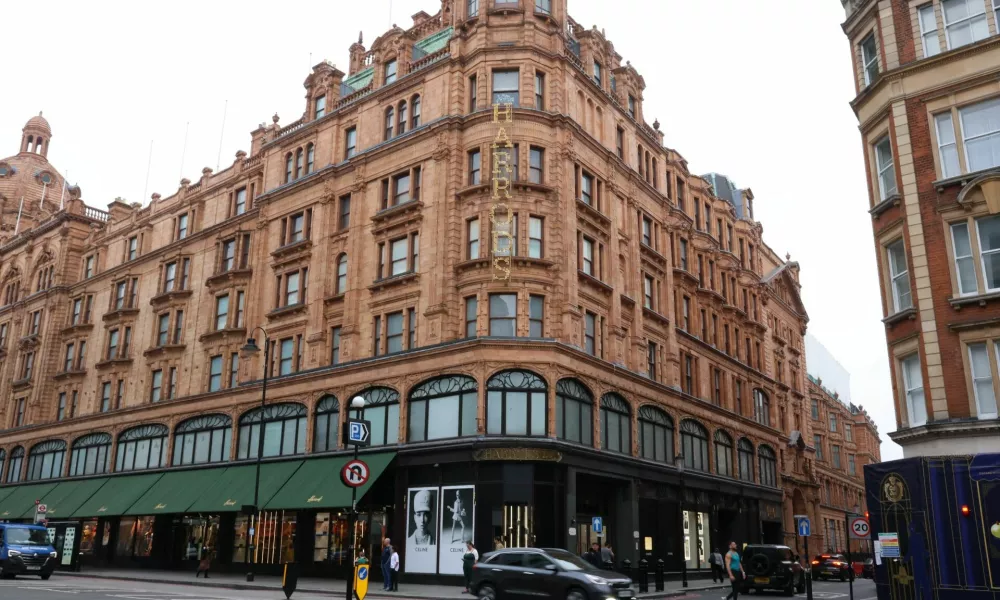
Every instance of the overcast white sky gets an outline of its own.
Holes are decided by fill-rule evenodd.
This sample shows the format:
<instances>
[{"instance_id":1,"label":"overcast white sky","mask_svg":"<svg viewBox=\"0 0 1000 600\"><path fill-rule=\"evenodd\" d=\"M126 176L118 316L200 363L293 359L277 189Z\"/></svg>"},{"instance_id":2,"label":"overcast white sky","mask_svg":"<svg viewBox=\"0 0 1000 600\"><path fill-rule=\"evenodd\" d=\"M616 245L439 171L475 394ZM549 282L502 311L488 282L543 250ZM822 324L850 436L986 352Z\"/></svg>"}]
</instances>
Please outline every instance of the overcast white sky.
<instances>
[{"instance_id":1,"label":"overcast white sky","mask_svg":"<svg viewBox=\"0 0 1000 600\"><path fill-rule=\"evenodd\" d=\"M884 460L902 457L900 449L884 434L896 429L859 133L848 101L854 96L848 43L839 26L845 16L839 0L659 0L570 0L569 13L586 28L596 24L646 79L645 114L650 123L658 117L668 145L682 152L694 173L717 171L754 190L756 216L764 225L766 242L782 256L787 252L802 265L803 296L811 319L809 328L852 374L852 400L865 406L880 425ZM177 0L167 3L38 1L6 3L3 21L34 25L7 28L0 40L0 56L5 56L0 95L0 157L16 153L24 121L42 109L54 129L49 161L82 189L88 204L103 207L117 196L146 203L151 193L173 194L181 177L185 127L190 123L183 175L195 182L204 166L217 167L224 105L229 100L220 163L230 165L237 149L249 150L249 132L277 111L284 125L302 116L305 80L311 65L327 58L347 72L348 48L361 30L368 45L394 22L406 29L416 11L438 12L440 0L392 0L388 0L261 3ZM143 198L150 141L154 140L148 188Z\"/></svg>"}]
</instances>

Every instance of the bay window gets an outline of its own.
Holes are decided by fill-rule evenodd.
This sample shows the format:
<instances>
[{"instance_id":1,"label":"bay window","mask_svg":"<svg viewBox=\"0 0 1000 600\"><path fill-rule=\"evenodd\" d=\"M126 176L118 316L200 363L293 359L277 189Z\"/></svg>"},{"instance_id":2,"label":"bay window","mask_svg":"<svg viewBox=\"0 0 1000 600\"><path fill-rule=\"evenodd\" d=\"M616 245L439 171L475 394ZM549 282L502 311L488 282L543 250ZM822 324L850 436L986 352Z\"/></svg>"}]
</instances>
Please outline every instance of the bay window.
<instances>
[{"instance_id":1,"label":"bay window","mask_svg":"<svg viewBox=\"0 0 1000 600\"><path fill-rule=\"evenodd\" d=\"M938 141L938 155L942 178L955 177L963 172L970 173L980 171L1000 166L1000 98L994 98L982 102L957 108L935 115L935 124Z\"/></svg>"}]
</instances>

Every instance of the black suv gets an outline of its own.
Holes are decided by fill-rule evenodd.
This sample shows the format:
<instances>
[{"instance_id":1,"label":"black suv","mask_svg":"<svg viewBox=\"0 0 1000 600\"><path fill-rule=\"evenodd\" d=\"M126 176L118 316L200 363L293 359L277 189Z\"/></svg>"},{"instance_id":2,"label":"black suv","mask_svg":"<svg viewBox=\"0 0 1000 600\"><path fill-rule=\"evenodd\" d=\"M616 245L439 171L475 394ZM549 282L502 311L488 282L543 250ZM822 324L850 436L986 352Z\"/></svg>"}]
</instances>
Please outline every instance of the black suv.
<instances>
[{"instance_id":1,"label":"black suv","mask_svg":"<svg viewBox=\"0 0 1000 600\"><path fill-rule=\"evenodd\" d=\"M805 580L803 568L798 562L798 558L789 547L780 545L749 544L744 549L742 555L742 563L746 576L743 583L743 593L748 593L752 589L758 592L765 590L781 590L787 595L791 596L805 591Z\"/></svg>"},{"instance_id":2,"label":"black suv","mask_svg":"<svg viewBox=\"0 0 1000 600\"><path fill-rule=\"evenodd\" d=\"M844 556L840 554L822 554L816 556L812 562L812 575L813 579L827 579L833 577L839 578L840 581L846 581L851 575L851 567Z\"/></svg>"},{"instance_id":3,"label":"black suv","mask_svg":"<svg viewBox=\"0 0 1000 600\"><path fill-rule=\"evenodd\" d=\"M610 598L625 600L634 600L635 596L631 587L631 580L617 573L599 570L576 555L560 549L511 548L484 554L480 562L474 564L470 591L481 600L518 600L544 598L559 600L606 600Z\"/></svg>"}]
</instances>

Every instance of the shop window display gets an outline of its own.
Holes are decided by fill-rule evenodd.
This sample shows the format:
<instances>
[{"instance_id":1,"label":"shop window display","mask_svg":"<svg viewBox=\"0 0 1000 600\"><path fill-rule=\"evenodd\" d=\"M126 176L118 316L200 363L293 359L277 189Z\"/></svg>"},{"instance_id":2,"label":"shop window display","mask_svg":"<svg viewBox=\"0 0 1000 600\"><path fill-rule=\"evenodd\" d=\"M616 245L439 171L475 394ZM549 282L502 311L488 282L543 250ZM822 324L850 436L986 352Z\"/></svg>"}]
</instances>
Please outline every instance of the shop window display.
<instances>
[{"instance_id":1,"label":"shop window display","mask_svg":"<svg viewBox=\"0 0 1000 600\"><path fill-rule=\"evenodd\" d=\"M145 558L150 556L152 550L155 516L145 517L122 517L119 524L119 534L115 552L116 556L126 558Z\"/></svg>"},{"instance_id":2,"label":"shop window display","mask_svg":"<svg viewBox=\"0 0 1000 600\"><path fill-rule=\"evenodd\" d=\"M698 569L708 567L707 556L710 551L709 518L708 513L701 512L683 511L684 558L688 569Z\"/></svg>"},{"instance_id":3,"label":"shop window display","mask_svg":"<svg viewBox=\"0 0 1000 600\"><path fill-rule=\"evenodd\" d=\"M247 561L248 527L256 528L257 539L254 557L255 564L282 564L294 562L294 550L296 530L296 517L294 512L278 511L265 511L260 514L260 520L258 524L255 516L238 516L235 525L235 540L233 558L233 563L242 563Z\"/></svg>"}]
</instances>

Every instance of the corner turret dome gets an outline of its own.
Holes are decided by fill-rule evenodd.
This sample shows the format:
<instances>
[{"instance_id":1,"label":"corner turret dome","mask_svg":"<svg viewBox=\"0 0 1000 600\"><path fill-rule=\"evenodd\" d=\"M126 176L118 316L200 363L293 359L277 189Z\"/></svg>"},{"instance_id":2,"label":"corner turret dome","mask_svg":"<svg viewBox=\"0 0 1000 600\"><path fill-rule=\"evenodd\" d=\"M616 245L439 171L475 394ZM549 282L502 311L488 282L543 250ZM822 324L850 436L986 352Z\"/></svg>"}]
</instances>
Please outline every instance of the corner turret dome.
<instances>
[{"instance_id":1,"label":"corner turret dome","mask_svg":"<svg viewBox=\"0 0 1000 600\"><path fill-rule=\"evenodd\" d=\"M37 154L46 157L49 147L49 142L52 135L51 129L47 120L43 117L40 111L38 115L29 119L23 129L22 140L20 150L21 153Z\"/></svg>"}]
</instances>

